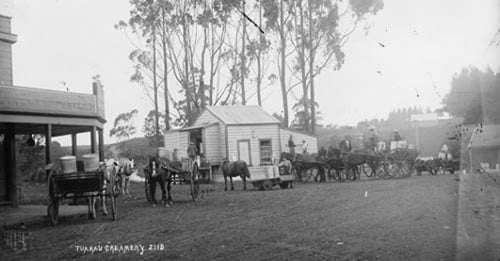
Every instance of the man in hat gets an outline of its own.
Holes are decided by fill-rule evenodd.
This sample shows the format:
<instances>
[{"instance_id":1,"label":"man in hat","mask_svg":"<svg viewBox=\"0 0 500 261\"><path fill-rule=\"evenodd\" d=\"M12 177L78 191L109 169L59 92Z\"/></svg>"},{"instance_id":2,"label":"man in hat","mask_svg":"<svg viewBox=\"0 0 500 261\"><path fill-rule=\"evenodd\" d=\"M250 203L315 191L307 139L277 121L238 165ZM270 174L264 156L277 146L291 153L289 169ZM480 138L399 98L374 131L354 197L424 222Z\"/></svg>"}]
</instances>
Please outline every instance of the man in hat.
<instances>
[{"instance_id":1,"label":"man in hat","mask_svg":"<svg viewBox=\"0 0 500 261\"><path fill-rule=\"evenodd\" d=\"M188 157L193 161L195 160L198 153L198 151L195 145L194 146L194 142L191 141L189 146L187 150Z\"/></svg>"},{"instance_id":2,"label":"man in hat","mask_svg":"<svg viewBox=\"0 0 500 261\"><path fill-rule=\"evenodd\" d=\"M370 150L375 151L375 149L379 140L377 135L375 131L375 127L373 125L369 127L370 133L369 139L369 143L368 145Z\"/></svg>"},{"instance_id":3,"label":"man in hat","mask_svg":"<svg viewBox=\"0 0 500 261\"><path fill-rule=\"evenodd\" d=\"M399 133L399 130L398 129L394 129L394 141L401 141L402 139L402 138Z\"/></svg>"},{"instance_id":4,"label":"man in hat","mask_svg":"<svg viewBox=\"0 0 500 261\"><path fill-rule=\"evenodd\" d=\"M339 145L340 150L344 153L351 152L352 148L351 142L348 135L345 135L344 140L341 141Z\"/></svg>"}]
</instances>

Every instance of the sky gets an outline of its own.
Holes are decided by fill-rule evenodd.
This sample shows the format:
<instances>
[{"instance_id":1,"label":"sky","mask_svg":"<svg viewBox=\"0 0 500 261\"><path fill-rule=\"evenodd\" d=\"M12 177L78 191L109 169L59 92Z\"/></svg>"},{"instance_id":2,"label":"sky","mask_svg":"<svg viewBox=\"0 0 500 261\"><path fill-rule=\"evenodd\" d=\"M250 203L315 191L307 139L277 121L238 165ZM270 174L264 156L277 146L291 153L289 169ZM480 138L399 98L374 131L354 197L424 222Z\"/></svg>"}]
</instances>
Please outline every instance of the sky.
<instances>
[{"instance_id":1,"label":"sky","mask_svg":"<svg viewBox=\"0 0 500 261\"><path fill-rule=\"evenodd\" d=\"M389 112L400 107L417 106L433 109L439 108L443 97L449 90L453 74L459 72L462 67L472 65L483 69L488 66L497 73L500 66L500 46L488 46L491 40L500 28L500 0L424 0L418 1L384 0L384 9L368 20L372 27L367 35L362 29L355 32L345 46L345 63L340 70L327 69L315 80L317 99L324 124L341 125L353 125L364 119L385 118ZM152 107L150 100L139 86L128 81L133 71L128 55L134 48L130 36L113 28L118 21L128 19L130 6L127 0L73 0L69 1L57 0L32 1L27 0L0 0L0 13L12 16L12 32L18 35L18 41L13 47L13 67L14 85L79 92L92 93L92 75L100 74L104 85L106 114L105 143L115 142L108 135L117 114L139 109L137 128L142 130L143 118ZM263 108L270 113L282 111L279 85L265 90ZM91 139L86 135L79 135L79 144L86 144ZM64 137L60 142L68 144L69 138ZM255 97L247 103L256 104Z\"/></svg>"}]
</instances>

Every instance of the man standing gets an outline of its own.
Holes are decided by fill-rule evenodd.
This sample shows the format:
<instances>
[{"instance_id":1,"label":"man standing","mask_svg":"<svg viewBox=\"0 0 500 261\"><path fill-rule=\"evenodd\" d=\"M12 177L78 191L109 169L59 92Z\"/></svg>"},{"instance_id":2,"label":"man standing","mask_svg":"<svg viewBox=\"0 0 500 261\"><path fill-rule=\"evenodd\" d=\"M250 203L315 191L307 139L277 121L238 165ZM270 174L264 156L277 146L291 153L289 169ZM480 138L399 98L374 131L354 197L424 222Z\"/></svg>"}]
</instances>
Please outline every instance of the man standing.
<instances>
[{"instance_id":1,"label":"man standing","mask_svg":"<svg viewBox=\"0 0 500 261\"><path fill-rule=\"evenodd\" d=\"M195 145L194 146L194 142L190 142L190 144L187 150L188 157L193 161L195 160L198 153L198 151Z\"/></svg>"},{"instance_id":2,"label":"man standing","mask_svg":"<svg viewBox=\"0 0 500 261\"><path fill-rule=\"evenodd\" d=\"M369 148L370 150L375 151L375 149L379 140L378 141L378 137L375 131L375 127L374 126L370 126L369 130L370 130L369 144Z\"/></svg>"},{"instance_id":3,"label":"man standing","mask_svg":"<svg viewBox=\"0 0 500 261\"><path fill-rule=\"evenodd\" d=\"M293 136L291 134L290 137L288 141L288 145L290 152L290 153L293 157L295 154L295 148L296 146L293 140Z\"/></svg>"},{"instance_id":4,"label":"man standing","mask_svg":"<svg viewBox=\"0 0 500 261\"><path fill-rule=\"evenodd\" d=\"M290 137L288 141L288 146L293 160L294 162L296 158L295 153L295 148L296 146L293 140L293 136L291 134Z\"/></svg>"},{"instance_id":5,"label":"man standing","mask_svg":"<svg viewBox=\"0 0 500 261\"><path fill-rule=\"evenodd\" d=\"M303 140L302 145L303 154L306 155L308 151L308 145L305 140Z\"/></svg>"}]
</instances>

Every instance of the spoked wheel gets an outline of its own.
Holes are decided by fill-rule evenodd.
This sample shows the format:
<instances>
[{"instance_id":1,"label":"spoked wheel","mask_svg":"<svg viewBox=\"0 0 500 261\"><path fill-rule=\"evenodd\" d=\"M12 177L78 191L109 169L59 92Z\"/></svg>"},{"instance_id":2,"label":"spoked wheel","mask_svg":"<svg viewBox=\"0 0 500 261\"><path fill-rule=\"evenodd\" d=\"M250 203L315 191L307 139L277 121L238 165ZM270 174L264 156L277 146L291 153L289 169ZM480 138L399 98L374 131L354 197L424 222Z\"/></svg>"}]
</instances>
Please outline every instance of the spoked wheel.
<instances>
[{"instance_id":1,"label":"spoked wheel","mask_svg":"<svg viewBox=\"0 0 500 261\"><path fill-rule=\"evenodd\" d=\"M373 177L372 173L372 169L368 163L364 163L364 164L360 166L362 174L363 172L364 174L367 178L371 178Z\"/></svg>"},{"instance_id":2,"label":"spoked wheel","mask_svg":"<svg viewBox=\"0 0 500 261\"><path fill-rule=\"evenodd\" d=\"M110 182L110 193L109 193L111 204L112 220L115 221L117 220L117 198L119 194L119 193L116 182L116 177L115 175L111 175Z\"/></svg>"},{"instance_id":3,"label":"spoked wheel","mask_svg":"<svg viewBox=\"0 0 500 261\"><path fill-rule=\"evenodd\" d=\"M198 198L199 192L199 186L200 178L199 180L200 175L199 168L197 164L195 162L192 167L190 183L191 193L192 198L193 202Z\"/></svg>"},{"instance_id":4,"label":"spoked wheel","mask_svg":"<svg viewBox=\"0 0 500 261\"><path fill-rule=\"evenodd\" d=\"M314 175L315 177L318 172L319 171L315 168L309 168L311 169L307 169L301 173L303 174L302 178L302 181L305 182L309 182L312 178Z\"/></svg>"},{"instance_id":5,"label":"spoked wheel","mask_svg":"<svg viewBox=\"0 0 500 261\"><path fill-rule=\"evenodd\" d=\"M404 178L410 177L413 171L413 166L411 162L405 161L403 162L404 168L404 174L403 172L402 177L406 177Z\"/></svg>"},{"instance_id":6,"label":"spoked wheel","mask_svg":"<svg viewBox=\"0 0 500 261\"><path fill-rule=\"evenodd\" d=\"M406 172L407 173L406 167L403 161L395 160L390 160L386 166L386 173L390 178L394 178L403 176Z\"/></svg>"},{"instance_id":7,"label":"spoked wheel","mask_svg":"<svg viewBox=\"0 0 500 261\"><path fill-rule=\"evenodd\" d=\"M49 218L50 222L52 226L56 225L58 223L59 205L59 201L55 193L55 186L54 179L52 175L50 175L48 179L49 195L49 203L47 211L47 214Z\"/></svg>"},{"instance_id":8,"label":"spoked wheel","mask_svg":"<svg viewBox=\"0 0 500 261\"><path fill-rule=\"evenodd\" d=\"M332 179L338 182L339 180L337 173L338 172L334 169L332 168L328 168L330 169L327 169L327 175L329 180L333 180Z\"/></svg>"},{"instance_id":9,"label":"spoked wheel","mask_svg":"<svg viewBox=\"0 0 500 261\"><path fill-rule=\"evenodd\" d=\"M386 172L387 163L386 162L383 162L379 163L376 169L376 173L375 173L378 178L383 179L390 178L390 177Z\"/></svg>"}]
</instances>

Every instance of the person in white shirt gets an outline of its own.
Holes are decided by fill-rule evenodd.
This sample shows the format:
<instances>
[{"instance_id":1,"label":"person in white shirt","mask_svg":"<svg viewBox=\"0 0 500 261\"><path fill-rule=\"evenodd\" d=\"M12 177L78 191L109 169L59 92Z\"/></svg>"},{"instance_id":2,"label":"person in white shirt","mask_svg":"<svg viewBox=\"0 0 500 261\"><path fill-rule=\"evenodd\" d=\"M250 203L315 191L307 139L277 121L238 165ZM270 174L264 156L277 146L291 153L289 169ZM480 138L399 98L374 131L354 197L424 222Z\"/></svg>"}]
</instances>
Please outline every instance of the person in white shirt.
<instances>
[{"instance_id":1,"label":"person in white shirt","mask_svg":"<svg viewBox=\"0 0 500 261\"><path fill-rule=\"evenodd\" d=\"M303 140L302 147L303 153L304 155L307 154L308 150L308 145L305 140Z\"/></svg>"}]
</instances>

